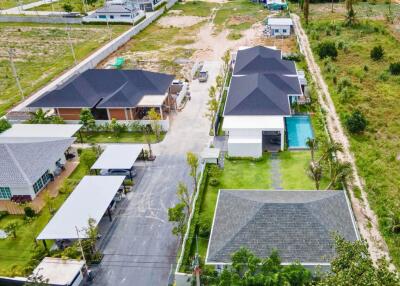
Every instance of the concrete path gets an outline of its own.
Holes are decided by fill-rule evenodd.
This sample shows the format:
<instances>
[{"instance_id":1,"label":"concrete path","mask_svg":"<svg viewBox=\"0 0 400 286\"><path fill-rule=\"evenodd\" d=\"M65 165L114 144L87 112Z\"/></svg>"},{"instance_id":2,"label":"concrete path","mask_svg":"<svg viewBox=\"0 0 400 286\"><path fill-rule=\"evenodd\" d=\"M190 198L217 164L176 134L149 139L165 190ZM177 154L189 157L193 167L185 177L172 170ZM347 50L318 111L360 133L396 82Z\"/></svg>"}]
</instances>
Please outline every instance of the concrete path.
<instances>
[{"instance_id":1,"label":"concrete path","mask_svg":"<svg viewBox=\"0 0 400 286\"><path fill-rule=\"evenodd\" d=\"M18 6L0 11L0 16L1 14L6 15L41 15L39 16L48 15L60 15L67 14L66 12L62 12L42 11L25 11L32 8L51 3L54 3L60 0L42 0L35 2L31 3L20 6Z\"/></svg>"},{"instance_id":2,"label":"concrete path","mask_svg":"<svg viewBox=\"0 0 400 286\"><path fill-rule=\"evenodd\" d=\"M192 187L192 182L186 162L186 152L192 151L198 154L212 139L209 135L209 121L205 118L208 89L214 82L220 68L220 62L206 62L205 66L210 73L209 82L200 84L195 80L191 85L191 91L192 99L188 103L183 111L173 116L170 130L162 142L152 147L158 159L145 167L144 175L138 184L135 192L128 194L127 202L105 239L105 244L103 248L104 258L98 269L95 269L95 279L93 285L116 285L120 286L149 285L167 285L168 277L172 266L176 261L178 238L171 233L172 225L168 220L167 214L168 208L172 206L177 202L176 187L179 181L185 182L188 186Z\"/></svg>"},{"instance_id":3,"label":"concrete path","mask_svg":"<svg viewBox=\"0 0 400 286\"><path fill-rule=\"evenodd\" d=\"M270 173L272 182L271 184L271 188L275 190L281 190L282 188L282 178L280 168L281 168L280 163L279 155L276 153L271 153L270 158Z\"/></svg>"},{"instance_id":4,"label":"concrete path","mask_svg":"<svg viewBox=\"0 0 400 286\"><path fill-rule=\"evenodd\" d=\"M343 148L343 152L338 153L338 159L343 162L350 162L353 172L352 180L348 181L350 197L354 214L356 218L361 235L368 242L368 246L371 257L375 261L384 257L388 258L389 256L387 245L379 231L378 221L377 217L370 207L364 187L356 166L355 159L350 149L350 144L341 124L340 120L338 116L327 85L324 80L320 69L313 56L307 36L301 25L300 18L296 15L292 13L292 17L294 24L294 28L297 36L300 49L304 55L317 90L319 104L326 113L327 128L333 141L342 144ZM356 198L353 191L355 187L360 188L362 200Z\"/></svg>"}]
</instances>

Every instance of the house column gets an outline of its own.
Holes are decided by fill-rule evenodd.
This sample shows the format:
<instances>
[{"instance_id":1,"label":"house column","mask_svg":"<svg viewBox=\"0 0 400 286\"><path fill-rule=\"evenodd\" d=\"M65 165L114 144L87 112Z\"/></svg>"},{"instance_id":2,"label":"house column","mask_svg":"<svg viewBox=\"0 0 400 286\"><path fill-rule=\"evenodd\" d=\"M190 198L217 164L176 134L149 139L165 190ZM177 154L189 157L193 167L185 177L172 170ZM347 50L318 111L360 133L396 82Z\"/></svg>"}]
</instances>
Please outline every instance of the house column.
<instances>
[{"instance_id":1,"label":"house column","mask_svg":"<svg viewBox=\"0 0 400 286\"><path fill-rule=\"evenodd\" d=\"M160 112L161 120L165 119L163 117L163 115L162 106L158 107L160 108Z\"/></svg>"},{"instance_id":2,"label":"house column","mask_svg":"<svg viewBox=\"0 0 400 286\"><path fill-rule=\"evenodd\" d=\"M282 128L280 132L281 134L281 151L285 150L284 149L284 144L285 134L285 130L283 129Z\"/></svg>"}]
</instances>

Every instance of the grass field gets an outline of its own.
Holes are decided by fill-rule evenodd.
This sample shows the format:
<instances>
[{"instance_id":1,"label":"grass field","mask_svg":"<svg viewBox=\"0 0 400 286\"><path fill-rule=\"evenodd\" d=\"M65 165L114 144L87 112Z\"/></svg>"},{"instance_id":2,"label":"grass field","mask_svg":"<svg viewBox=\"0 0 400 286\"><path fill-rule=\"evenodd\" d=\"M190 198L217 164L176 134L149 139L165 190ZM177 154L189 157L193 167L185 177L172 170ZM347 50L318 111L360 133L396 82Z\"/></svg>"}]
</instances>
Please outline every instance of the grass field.
<instances>
[{"instance_id":1,"label":"grass field","mask_svg":"<svg viewBox=\"0 0 400 286\"><path fill-rule=\"evenodd\" d=\"M23 4L27 4L38 1L36 0L20 0L22 1L14 0L1 0L0 3L0 9L2 10L11 8L19 6L20 4L25 5Z\"/></svg>"},{"instance_id":2,"label":"grass field","mask_svg":"<svg viewBox=\"0 0 400 286\"><path fill-rule=\"evenodd\" d=\"M61 0L50 4L46 4L29 9L29 10L36 11L65 11L63 7L63 5L68 4L72 6L73 8L72 12L78 12L83 14L83 13L97 9L103 6L105 2L101 0L97 1L94 5L88 5L84 6L83 1L79 0Z\"/></svg>"},{"instance_id":3,"label":"grass field","mask_svg":"<svg viewBox=\"0 0 400 286\"><path fill-rule=\"evenodd\" d=\"M26 221L23 215L9 215L1 219L0 220L0 229L4 228L11 221L18 223L17 234L17 238L0 239L0 276L19 275L17 276L26 275L26 268L32 258L35 247L35 240L38 235L50 220L52 216L48 208L44 207L38 215L31 221ZM67 180L78 182L84 176L90 172L85 163L78 166ZM61 206L68 196L68 193L60 193L56 198L52 199L52 208L57 209ZM37 247L43 247L41 243ZM89 152L85 150L82 152Z\"/></svg>"},{"instance_id":4,"label":"grass field","mask_svg":"<svg viewBox=\"0 0 400 286\"><path fill-rule=\"evenodd\" d=\"M386 22L375 20L361 21L356 27L347 27L342 25L343 15L338 13L335 17L335 22L328 20L313 20L307 30L313 48L322 40L334 41L337 45L342 47L336 61L318 61L329 88L337 110L342 120L354 110L361 110L369 123L367 129L363 134L357 135L348 134L360 175L363 177L370 204L378 216L381 230L389 247L394 264L400 267L400 234L391 233L386 226L386 220L392 211L398 218L400 214L400 175L398 171L400 166L399 156L400 152L400 127L398 119L400 115L400 76L392 76L388 71L389 63L398 62L400 58L399 42ZM385 54L383 60L373 61L370 57L370 52L373 47L379 45L383 46ZM338 91L338 82L344 78L351 82L350 88L352 92L345 96Z\"/></svg>"},{"instance_id":5,"label":"grass field","mask_svg":"<svg viewBox=\"0 0 400 286\"><path fill-rule=\"evenodd\" d=\"M66 29L65 25L38 24L16 23L0 23L0 116L4 114L8 109L20 101L21 97L13 77L7 50L12 47L15 51L15 63L18 75L25 95L27 96L44 85L74 64L73 58L70 47L68 43ZM80 61L105 43L109 41L109 35L107 27L98 25L72 25L70 33L77 60ZM130 27L128 26L116 26L112 25L113 37L117 36Z\"/></svg>"}]
</instances>

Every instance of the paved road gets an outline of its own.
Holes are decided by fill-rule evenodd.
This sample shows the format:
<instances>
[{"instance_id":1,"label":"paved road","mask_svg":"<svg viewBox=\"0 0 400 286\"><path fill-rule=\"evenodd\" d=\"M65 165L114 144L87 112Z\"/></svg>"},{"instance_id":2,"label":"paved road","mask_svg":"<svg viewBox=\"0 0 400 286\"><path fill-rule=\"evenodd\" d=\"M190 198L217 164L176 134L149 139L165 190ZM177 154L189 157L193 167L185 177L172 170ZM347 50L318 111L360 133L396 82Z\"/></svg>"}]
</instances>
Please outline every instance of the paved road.
<instances>
[{"instance_id":1,"label":"paved road","mask_svg":"<svg viewBox=\"0 0 400 286\"><path fill-rule=\"evenodd\" d=\"M171 264L175 263L178 244L177 238L171 234L172 224L167 221L167 209L177 202L176 193L177 182L181 181L192 184L185 158L186 152L191 151L198 153L212 140L208 135L210 123L204 116L208 99L208 89L218 73L220 64L216 62L207 62L206 66L210 72L210 77L207 83L200 84L196 81L191 84L192 100L188 103L183 111L174 116L170 129L164 141L153 147L158 159L150 166L145 167L145 172L137 187L137 191L128 195L126 206L116 219L109 233L104 237L105 243L103 250L105 256L100 266L96 271L94 285L131 286L152 286L167 285Z\"/></svg>"},{"instance_id":2,"label":"paved road","mask_svg":"<svg viewBox=\"0 0 400 286\"><path fill-rule=\"evenodd\" d=\"M31 3L20 6L18 6L0 11L0 14L19 15L17 14L24 15L59 15L68 14L64 12L43 11L25 11L45 4L54 3L60 0L42 0L35 2Z\"/></svg>"}]
</instances>

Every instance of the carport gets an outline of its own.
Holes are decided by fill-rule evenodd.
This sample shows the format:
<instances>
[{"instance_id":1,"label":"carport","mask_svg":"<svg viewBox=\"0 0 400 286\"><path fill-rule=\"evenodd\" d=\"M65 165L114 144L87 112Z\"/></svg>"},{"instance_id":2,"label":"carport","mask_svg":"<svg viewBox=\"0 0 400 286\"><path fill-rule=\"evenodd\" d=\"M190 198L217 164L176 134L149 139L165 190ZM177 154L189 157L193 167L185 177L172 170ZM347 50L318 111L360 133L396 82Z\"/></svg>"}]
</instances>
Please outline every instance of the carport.
<instances>
[{"instance_id":1,"label":"carport","mask_svg":"<svg viewBox=\"0 0 400 286\"><path fill-rule=\"evenodd\" d=\"M114 145L108 145L100 156L90 169L95 171L97 174L99 169L100 170L117 169L115 170L131 170L135 162L143 150L143 144L116 144ZM132 175L130 171L130 178L132 179Z\"/></svg>"},{"instance_id":2,"label":"carport","mask_svg":"<svg viewBox=\"0 0 400 286\"><path fill-rule=\"evenodd\" d=\"M37 237L37 240L42 240L46 248L45 240L77 239L82 238L87 238L86 230L88 227L88 219L94 219L96 226L107 211L110 220L112 219L109 207L114 198L121 186L124 180L124 176L85 176L77 186L51 220Z\"/></svg>"},{"instance_id":3,"label":"carport","mask_svg":"<svg viewBox=\"0 0 400 286\"><path fill-rule=\"evenodd\" d=\"M39 137L54 138L62 138L71 137L81 129L82 125L80 124L13 124L11 128L1 133L0 137L31 137L35 138Z\"/></svg>"}]
</instances>

